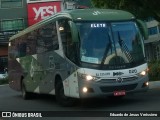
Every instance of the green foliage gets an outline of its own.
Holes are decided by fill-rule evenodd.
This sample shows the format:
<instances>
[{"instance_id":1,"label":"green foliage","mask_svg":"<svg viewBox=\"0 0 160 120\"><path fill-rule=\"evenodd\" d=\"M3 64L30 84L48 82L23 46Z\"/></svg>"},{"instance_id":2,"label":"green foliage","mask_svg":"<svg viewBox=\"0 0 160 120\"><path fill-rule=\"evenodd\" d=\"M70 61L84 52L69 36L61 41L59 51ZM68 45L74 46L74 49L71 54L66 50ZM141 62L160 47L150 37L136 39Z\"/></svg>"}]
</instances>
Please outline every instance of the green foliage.
<instances>
[{"instance_id":1,"label":"green foliage","mask_svg":"<svg viewBox=\"0 0 160 120\"><path fill-rule=\"evenodd\" d=\"M0 80L0 85L4 84L8 84L8 77L5 78Z\"/></svg>"},{"instance_id":2,"label":"green foliage","mask_svg":"<svg viewBox=\"0 0 160 120\"><path fill-rule=\"evenodd\" d=\"M160 6L160 0L153 0L155 1L147 0L92 0L92 3L94 7L102 8L113 9L119 9L128 11L135 15L136 17L141 19L145 19L152 16L153 17L159 21L160 21L160 9L159 4Z\"/></svg>"},{"instance_id":3,"label":"green foliage","mask_svg":"<svg viewBox=\"0 0 160 120\"><path fill-rule=\"evenodd\" d=\"M150 80L154 81L159 80L160 80L160 60L158 61L154 61L156 60L152 61L148 63L149 69L149 76Z\"/></svg>"}]
</instances>

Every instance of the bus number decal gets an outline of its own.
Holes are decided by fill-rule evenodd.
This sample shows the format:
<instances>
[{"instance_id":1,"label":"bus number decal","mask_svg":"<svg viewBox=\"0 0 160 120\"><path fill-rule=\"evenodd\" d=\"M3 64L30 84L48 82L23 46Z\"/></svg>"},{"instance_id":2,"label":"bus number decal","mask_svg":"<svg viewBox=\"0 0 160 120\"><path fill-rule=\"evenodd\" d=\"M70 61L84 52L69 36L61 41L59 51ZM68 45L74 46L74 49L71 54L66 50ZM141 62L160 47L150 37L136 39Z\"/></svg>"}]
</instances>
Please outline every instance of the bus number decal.
<instances>
[{"instance_id":1,"label":"bus number decal","mask_svg":"<svg viewBox=\"0 0 160 120\"><path fill-rule=\"evenodd\" d=\"M137 69L133 69L128 71L130 72L128 73L137 73Z\"/></svg>"}]
</instances>

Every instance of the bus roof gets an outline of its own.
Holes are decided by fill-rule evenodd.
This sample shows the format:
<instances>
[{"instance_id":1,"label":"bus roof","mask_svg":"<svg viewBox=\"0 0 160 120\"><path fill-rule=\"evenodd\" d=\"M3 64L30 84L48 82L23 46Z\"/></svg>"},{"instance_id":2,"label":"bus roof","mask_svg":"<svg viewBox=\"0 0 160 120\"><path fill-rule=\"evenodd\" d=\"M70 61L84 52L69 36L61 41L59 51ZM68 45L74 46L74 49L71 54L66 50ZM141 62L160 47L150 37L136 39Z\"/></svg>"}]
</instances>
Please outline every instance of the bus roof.
<instances>
[{"instance_id":1,"label":"bus roof","mask_svg":"<svg viewBox=\"0 0 160 120\"><path fill-rule=\"evenodd\" d=\"M78 9L63 11L53 15L44 20L41 21L27 28L15 35L11 37L9 41L11 41L11 40L21 36L22 35L23 35L31 31L36 29L41 26L59 18L66 18L70 19L74 21L117 21L130 20L135 19L134 15L128 12L120 10L106 9L97 9L93 8L95 9Z\"/></svg>"},{"instance_id":2,"label":"bus roof","mask_svg":"<svg viewBox=\"0 0 160 120\"><path fill-rule=\"evenodd\" d=\"M124 11L120 10L106 9L78 9L70 11L65 11L61 13L67 13L71 15L72 19L76 21L80 21L85 20L90 21L95 20L93 21L100 20L114 21L121 20L130 20L135 18L131 13Z\"/></svg>"}]
</instances>

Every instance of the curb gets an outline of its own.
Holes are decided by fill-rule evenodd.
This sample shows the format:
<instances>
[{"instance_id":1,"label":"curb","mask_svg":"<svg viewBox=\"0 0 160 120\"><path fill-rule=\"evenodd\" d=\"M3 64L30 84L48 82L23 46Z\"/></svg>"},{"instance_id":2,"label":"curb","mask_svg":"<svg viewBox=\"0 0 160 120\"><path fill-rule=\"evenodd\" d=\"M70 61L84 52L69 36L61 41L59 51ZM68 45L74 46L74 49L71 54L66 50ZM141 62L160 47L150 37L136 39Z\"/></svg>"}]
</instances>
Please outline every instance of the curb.
<instances>
[{"instance_id":1,"label":"curb","mask_svg":"<svg viewBox=\"0 0 160 120\"><path fill-rule=\"evenodd\" d=\"M160 81L151 81L153 82L149 82L149 89L158 88L160 88Z\"/></svg>"}]
</instances>

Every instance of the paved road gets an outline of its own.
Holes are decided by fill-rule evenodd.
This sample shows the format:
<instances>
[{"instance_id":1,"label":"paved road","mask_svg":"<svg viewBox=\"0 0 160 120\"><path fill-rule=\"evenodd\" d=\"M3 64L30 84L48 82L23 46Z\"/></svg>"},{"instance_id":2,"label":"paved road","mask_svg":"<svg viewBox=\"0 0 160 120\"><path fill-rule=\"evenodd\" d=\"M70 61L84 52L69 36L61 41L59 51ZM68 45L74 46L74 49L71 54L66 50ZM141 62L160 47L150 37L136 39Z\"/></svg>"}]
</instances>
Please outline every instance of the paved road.
<instances>
[{"instance_id":1,"label":"paved road","mask_svg":"<svg viewBox=\"0 0 160 120\"><path fill-rule=\"evenodd\" d=\"M80 100L75 107L62 107L57 104L55 98L52 96L43 95L39 95L35 97L31 100L23 100L21 97L21 93L19 92L14 91L7 85L4 86L0 86L0 111L94 111L93 115L96 111L144 111L159 111L160 113L160 88L156 88L152 89L145 93L140 93L127 96L125 98L118 100L106 98L104 99L97 99L80 102ZM98 117L96 117L92 120L98 120ZM54 117L54 119L61 119L58 117ZM155 116L152 120L157 119ZM106 120L105 118L101 118L102 120ZM124 120L128 118L124 118L123 120ZM88 120L87 117L86 120ZM137 116L136 119L138 118ZM81 118L76 118L79 119ZM112 119L114 118L109 118Z\"/></svg>"}]
</instances>

